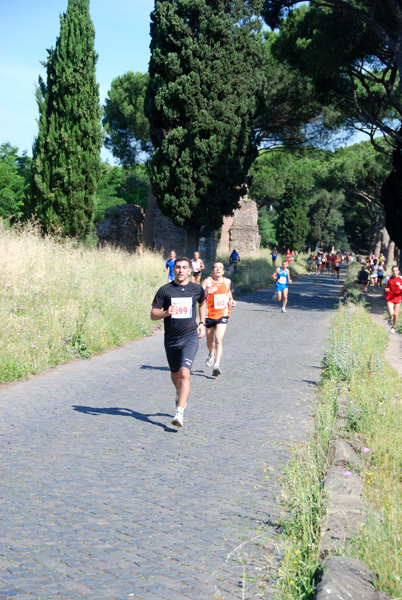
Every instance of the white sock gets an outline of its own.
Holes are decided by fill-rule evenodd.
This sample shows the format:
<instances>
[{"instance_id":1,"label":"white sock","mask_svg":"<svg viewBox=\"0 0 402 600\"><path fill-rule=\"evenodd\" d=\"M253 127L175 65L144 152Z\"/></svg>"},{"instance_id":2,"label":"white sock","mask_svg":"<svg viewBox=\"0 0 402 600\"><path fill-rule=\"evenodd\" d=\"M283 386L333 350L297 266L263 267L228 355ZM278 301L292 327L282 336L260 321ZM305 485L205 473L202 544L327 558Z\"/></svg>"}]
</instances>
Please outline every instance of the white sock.
<instances>
[{"instance_id":1,"label":"white sock","mask_svg":"<svg viewBox=\"0 0 402 600\"><path fill-rule=\"evenodd\" d=\"M180 414L183 414L184 410L184 409L183 407L179 407L178 405L177 410Z\"/></svg>"},{"instance_id":2,"label":"white sock","mask_svg":"<svg viewBox=\"0 0 402 600\"><path fill-rule=\"evenodd\" d=\"M215 363L213 368L216 369L220 368L219 367L219 364L217 363Z\"/></svg>"}]
</instances>

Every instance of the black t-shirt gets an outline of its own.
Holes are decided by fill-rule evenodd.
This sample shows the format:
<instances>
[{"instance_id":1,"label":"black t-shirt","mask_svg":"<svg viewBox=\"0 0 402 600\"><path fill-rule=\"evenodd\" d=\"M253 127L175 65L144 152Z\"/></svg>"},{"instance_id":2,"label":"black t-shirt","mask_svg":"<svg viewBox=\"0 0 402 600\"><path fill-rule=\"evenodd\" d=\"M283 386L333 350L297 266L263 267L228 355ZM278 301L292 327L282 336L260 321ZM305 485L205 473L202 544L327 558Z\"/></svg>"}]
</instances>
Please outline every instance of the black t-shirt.
<instances>
[{"instance_id":1,"label":"black t-shirt","mask_svg":"<svg viewBox=\"0 0 402 600\"><path fill-rule=\"evenodd\" d=\"M170 305L177 304L178 308L178 313L177 315L164 318L165 335L177 336L181 336L189 333L197 329L197 325L196 318L197 314L196 303L202 304L205 299L205 292L201 285L190 282L184 286L179 285L172 281L160 288L156 294L151 307L167 310Z\"/></svg>"}]
</instances>

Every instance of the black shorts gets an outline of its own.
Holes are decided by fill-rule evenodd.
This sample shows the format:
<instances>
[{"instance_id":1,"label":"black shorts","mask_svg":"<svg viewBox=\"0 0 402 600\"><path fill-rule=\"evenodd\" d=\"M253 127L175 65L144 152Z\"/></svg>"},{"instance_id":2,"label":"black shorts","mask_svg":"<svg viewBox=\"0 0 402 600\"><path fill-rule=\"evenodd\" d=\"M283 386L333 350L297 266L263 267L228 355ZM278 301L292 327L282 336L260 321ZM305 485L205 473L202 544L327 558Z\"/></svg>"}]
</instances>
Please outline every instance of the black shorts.
<instances>
[{"instance_id":1,"label":"black shorts","mask_svg":"<svg viewBox=\"0 0 402 600\"><path fill-rule=\"evenodd\" d=\"M199 272L194 272L191 274L195 277L197 277L201 275L201 271L197 271Z\"/></svg>"},{"instance_id":2,"label":"black shorts","mask_svg":"<svg viewBox=\"0 0 402 600\"><path fill-rule=\"evenodd\" d=\"M197 330L195 330L187 334L179 337L165 335L164 342L166 354L170 370L174 373L178 372L181 367L187 367L190 371L199 346L199 340Z\"/></svg>"},{"instance_id":3,"label":"black shorts","mask_svg":"<svg viewBox=\"0 0 402 600\"><path fill-rule=\"evenodd\" d=\"M224 324L226 325L228 323L229 317L225 316L227 317L222 317L219 319L208 319L207 317L205 324L206 328L210 328L214 327L218 324Z\"/></svg>"},{"instance_id":4,"label":"black shorts","mask_svg":"<svg viewBox=\"0 0 402 600\"><path fill-rule=\"evenodd\" d=\"M339 273L340 269L340 267L334 266L334 270Z\"/></svg>"}]
</instances>

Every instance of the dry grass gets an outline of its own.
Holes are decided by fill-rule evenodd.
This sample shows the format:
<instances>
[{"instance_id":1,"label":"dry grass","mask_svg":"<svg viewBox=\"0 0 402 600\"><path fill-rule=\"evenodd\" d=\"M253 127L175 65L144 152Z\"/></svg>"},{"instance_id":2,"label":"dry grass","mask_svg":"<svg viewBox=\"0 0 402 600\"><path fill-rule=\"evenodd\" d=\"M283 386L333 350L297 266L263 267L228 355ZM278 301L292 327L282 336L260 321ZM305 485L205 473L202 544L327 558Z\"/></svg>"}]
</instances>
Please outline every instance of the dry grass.
<instances>
[{"instance_id":1,"label":"dry grass","mask_svg":"<svg viewBox=\"0 0 402 600\"><path fill-rule=\"evenodd\" d=\"M0 225L0 274L3 290L0 300L0 383L26 378L51 366L76 358L82 358L150 333L154 325L149 319L150 305L156 289L165 282L162 255L148 251L132 254L110 248L98 249L85 249L72 240L59 241L51 237L41 237L33 225L9 230Z\"/></svg>"}]
</instances>

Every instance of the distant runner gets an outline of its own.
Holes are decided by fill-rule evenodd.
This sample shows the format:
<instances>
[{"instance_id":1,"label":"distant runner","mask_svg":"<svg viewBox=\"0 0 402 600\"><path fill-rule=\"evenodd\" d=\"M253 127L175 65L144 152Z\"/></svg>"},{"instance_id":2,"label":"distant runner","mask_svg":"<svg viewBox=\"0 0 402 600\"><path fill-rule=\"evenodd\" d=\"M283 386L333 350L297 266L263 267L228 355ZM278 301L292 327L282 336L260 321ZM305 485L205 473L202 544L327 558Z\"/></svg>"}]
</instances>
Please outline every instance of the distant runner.
<instances>
[{"instance_id":1,"label":"distant runner","mask_svg":"<svg viewBox=\"0 0 402 600\"><path fill-rule=\"evenodd\" d=\"M237 272L238 266L238 262L240 262L240 256L234 248L229 258L229 267L233 265L233 273L236 274Z\"/></svg>"},{"instance_id":2,"label":"distant runner","mask_svg":"<svg viewBox=\"0 0 402 600\"><path fill-rule=\"evenodd\" d=\"M275 246L271 252L272 261L272 265L275 269L276 266L277 254L277 249Z\"/></svg>"},{"instance_id":3,"label":"distant runner","mask_svg":"<svg viewBox=\"0 0 402 600\"><path fill-rule=\"evenodd\" d=\"M223 345L223 338L225 334L230 315L230 311L235 305L231 289L231 283L230 279L224 277L224 266L222 262L218 261L213 264L212 276L207 278L203 281L202 286L205 291L207 306L206 329L206 339L209 353L205 363L207 367L213 366L212 376L217 377L221 374L220 363L222 355Z\"/></svg>"},{"instance_id":4,"label":"distant runner","mask_svg":"<svg viewBox=\"0 0 402 600\"><path fill-rule=\"evenodd\" d=\"M273 273L272 277L276 283L276 291L273 297L273 301L277 300L280 302L282 299L282 313L287 313L286 308L288 297L288 284L292 282L289 270L287 261L282 261L282 267L278 267Z\"/></svg>"},{"instance_id":5,"label":"distant runner","mask_svg":"<svg viewBox=\"0 0 402 600\"><path fill-rule=\"evenodd\" d=\"M176 252L172 250L170 253L170 257L166 262L164 270L165 272L168 271L168 282L173 281L175 277L174 272L174 266L176 258Z\"/></svg>"},{"instance_id":6,"label":"distant runner","mask_svg":"<svg viewBox=\"0 0 402 600\"><path fill-rule=\"evenodd\" d=\"M165 332L164 343L172 381L176 389L176 414L171 424L178 427L183 427L183 416L190 390L190 378L191 368L199 346L199 339L205 335L205 326L206 306L204 289L200 286L189 281L191 270L190 258L180 256L176 261L174 266L175 280L159 288L154 298L150 316L153 321L163 319ZM199 303L200 322L197 327L196 317L197 313L196 306Z\"/></svg>"},{"instance_id":7,"label":"distant runner","mask_svg":"<svg viewBox=\"0 0 402 600\"><path fill-rule=\"evenodd\" d=\"M334 258L332 262L334 278L334 283L339 283L339 279L341 264L341 257L338 253Z\"/></svg>"},{"instance_id":8,"label":"distant runner","mask_svg":"<svg viewBox=\"0 0 402 600\"><path fill-rule=\"evenodd\" d=\"M194 252L194 256L191 262L192 274L191 279L193 283L195 283L200 284L200 283L202 272L205 268L205 266L203 262L200 258L200 256L199 252Z\"/></svg>"},{"instance_id":9,"label":"distant runner","mask_svg":"<svg viewBox=\"0 0 402 600\"><path fill-rule=\"evenodd\" d=\"M386 295L385 297L389 314L392 334L396 334L395 327L397 322L400 304L402 299L402 279L399 275L399 269L397 265L392 267L392 275L386 278L385 279L383 285L385 289Z\"/></svg>"}]
</instances>

